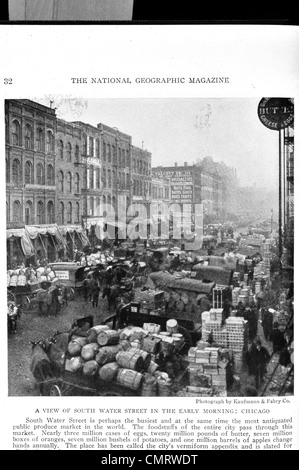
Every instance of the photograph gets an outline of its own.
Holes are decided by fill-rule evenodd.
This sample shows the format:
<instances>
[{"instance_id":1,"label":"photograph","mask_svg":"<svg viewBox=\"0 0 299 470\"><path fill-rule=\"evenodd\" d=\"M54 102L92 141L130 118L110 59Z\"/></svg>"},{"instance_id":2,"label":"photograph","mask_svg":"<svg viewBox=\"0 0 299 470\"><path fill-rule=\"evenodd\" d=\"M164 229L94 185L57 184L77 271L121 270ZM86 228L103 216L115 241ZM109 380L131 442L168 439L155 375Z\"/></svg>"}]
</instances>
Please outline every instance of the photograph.
<instances>
[{"instance_id":1,"label":"photograph","mask_svg":"<svg viewBox=\"0 0 299 470\"><path fill-rule=\"evenodd\" d=\"M294 98L269 98L71 98L59 95L5 99L6 219L8 356L8 396L18 396L233 397L293 396L294 390ZM225 77L207 77L200 80L225 81Z\"/></svg>"}]
</instances>

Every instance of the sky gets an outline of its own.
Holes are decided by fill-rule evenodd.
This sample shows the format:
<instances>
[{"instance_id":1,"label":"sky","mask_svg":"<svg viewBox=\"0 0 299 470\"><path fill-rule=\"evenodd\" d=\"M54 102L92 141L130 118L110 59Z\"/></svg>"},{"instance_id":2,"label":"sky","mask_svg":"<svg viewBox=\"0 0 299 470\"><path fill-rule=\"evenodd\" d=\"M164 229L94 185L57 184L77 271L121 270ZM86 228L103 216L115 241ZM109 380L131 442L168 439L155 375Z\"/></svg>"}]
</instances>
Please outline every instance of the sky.
<instances>
[{"instance_id":1,"label":"sky","mask_svg":"<svg viewBox=\"0 0 299 470\"><path fill-rule=\"evenodd\" d=\"M278 186L278 132L267 128L260 122L257 113L258 104L261 98L253 99L228 98L204 99L80 99L52 96L35 100L49 106L50 99L54 101L53 106L57 108L57 116L68 121L80 120L95 126L101 122L132 136L133 145L146 149L152 153L152 166L174 166L175 162L182 166L186 162L191 165L206 156L210 156L217 162L223 161L226 165L235 168L241 186L255 186L275 190Z\"/></svg>"}]
</instances>

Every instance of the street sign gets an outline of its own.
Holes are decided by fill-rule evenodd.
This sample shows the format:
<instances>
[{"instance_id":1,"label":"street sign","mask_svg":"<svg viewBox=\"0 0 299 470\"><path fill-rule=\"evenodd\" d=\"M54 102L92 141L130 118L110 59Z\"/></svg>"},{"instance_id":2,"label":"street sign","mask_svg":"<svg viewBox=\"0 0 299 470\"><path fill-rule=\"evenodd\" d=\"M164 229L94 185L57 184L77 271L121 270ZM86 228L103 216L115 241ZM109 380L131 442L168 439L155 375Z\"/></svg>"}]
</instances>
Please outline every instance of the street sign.
<instances>
[{"instance_id":1,"label":"street sign","mask_svg":"<svg viewBox=\"0 0 299 470\"><path fill-rule=\"evenodd\" d=\"M272 130L276 130L278 131L286 128L291 125L294 121L294 105L292 99L288 98L263 98L260 102L258 106L258 116L263 125Z\"/></svg>"}]
</instances>

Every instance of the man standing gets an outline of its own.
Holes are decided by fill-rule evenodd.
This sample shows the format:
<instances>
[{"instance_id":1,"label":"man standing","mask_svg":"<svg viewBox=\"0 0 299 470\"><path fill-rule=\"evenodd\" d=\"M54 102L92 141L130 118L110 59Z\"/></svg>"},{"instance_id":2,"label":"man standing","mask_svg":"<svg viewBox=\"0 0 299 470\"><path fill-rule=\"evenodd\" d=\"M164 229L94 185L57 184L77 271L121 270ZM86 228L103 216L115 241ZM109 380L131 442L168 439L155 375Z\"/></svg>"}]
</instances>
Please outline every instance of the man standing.
<instances>
[{"instance_id":1,"label":"man standing","mask_svg":"<svg viewBox=\"0 0 299 470\"><path fill-rule=\"evenodd\" d=\"M286 341L282 332L279 330L277 321L275 322L273 326L273 330L270 337L270 341L272 342L273 346L273 353L281 352L285 347L286 345Z\"/></svg>"},{"instance_id":2,"label":"man standing","mask_svg":"<svg viewBox=\"0 0 299 470\"><path fill-rule=\"evenodd\" d=\"M255 359L255 364L253 365L254 369L255 377L256 388L258 389L260 385L263 378L267 371L267 365L270 359L270 355L268 351L262 344L260 340L257 340L256 344Z\"/></svg>"}]
</instances>

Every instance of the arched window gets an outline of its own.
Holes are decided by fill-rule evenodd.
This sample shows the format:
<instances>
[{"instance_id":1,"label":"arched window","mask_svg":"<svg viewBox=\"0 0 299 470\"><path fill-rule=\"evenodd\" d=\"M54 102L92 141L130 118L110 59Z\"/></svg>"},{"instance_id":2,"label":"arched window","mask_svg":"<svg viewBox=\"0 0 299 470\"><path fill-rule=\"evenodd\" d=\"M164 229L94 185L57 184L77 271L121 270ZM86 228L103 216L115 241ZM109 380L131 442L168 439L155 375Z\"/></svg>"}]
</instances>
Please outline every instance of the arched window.
<instances>
[{"instance_id":1,"label":"arched window","mask_svg":"<svg viewBox=\"0 0 299 470\"><path fill-rule=\"evenodd\" d=\"M107 173L106 169L103 169L103 173L102 171L103 177L102 176L103 187L106 188L107 186Z\"/></svg>"},{"instance_id":2,"label":"arched window","mask_svg":"<svg viewBox=\"0 0 299 470\"><path fill-rule=\"evenodd\" d=\"M121 148L118 148L118 164L120 167L122 163L121 156Z\"/></svg>"},{"instance_id":3,"label":"arched window","mask_svg":"<svg viewBox=\"0 0 299 470\"><path fill-rule=\"evenodd\" d=\"M89 156L92 157L94 156L94 141L93 137L89 137Z\"/></svg>"},{"instance_id":4,"label":"arched window","mask_svg":"<svg viewBox=\"0 0 299 470\"><path fill-rule=\"evenodd\" d=\"M60 159L63 159L64 155L63 156L64 150L64 145L62 140L59 140L58 143L58 155Z\"/></svg>"},{"instance_id":5,"label":"arched window","mask_svg":"<svg viewBox=\"0 0 299 470\"><path fill-rule=\"evenodd\" d=\"M44 147L44 134L42 129L40 128L38 128L36 132L36 137L37 151L43 151Z\"/></svg>"},{"instance_id":6,"label":"arched window","mask_svg":"<svg viewBox=\"0 0 299 470\"><path fill-rule=\"evenodd\" d=\"M49 153L53 153L54 151L54 137L52 132L50 131L47 132L46 148L46 152Z\"/></svg>"},{"instance_id":7,"label":"arched window","mask_svg":"<svg viewBox=\"0 0 299 470\"><path fill-rule=\"evenodd\" d=\"M111 197L112 196L108 195L107 200L107 204L110 205L111 205Z\"/></svg>"},{"instance_id":8,"label":"arched window","mask_svg":"<svg viewBox=\"0 0 299 470\"><path fill-rule=\"evenodd\" d=\"M84 133L82 138L83 142L83 150L82 148L83 155L85 155L86 157L87 153L87 135L85 134Z\"/></svg>"},{"instance_id":9,"label":"arched window","mask_svg":"<svg viewBox=\"0 0 299 470\"><path fill-rule=\"evenodd\" d=\"M64 225L64 204L65 203L61 202L59 204L59 215L58 213L59 223L60 225Z\"/></svg>"},{"instance_id":10,"label":"arched window","mask_svg":"<svg viewBox=\"0 0 299 470\"><path fill-rule=\"evenodd\" d=\"M117 155L116 148L113 144L112 149L112 154L113 164L116 165L117 165Z\"/></svg>"},{"instance_id":11,"label":"arched window","mask_svg":"<svg viewBox=\"0 0 299 470\"><path fill-rule=\"evenodd\" d=\"M68 142L67 147L66 153L67 155L67 160L69 163L72 159L72 148L71 143Z\"/></svg>"},{"instance_id":12,"label":"arched window","mask_svg":"<svg viewBox=\"0 0 299 470\"><path fill-rule=\"evenodd\" d=\"M5 163L6 161L6 182L9 183L10 181L10 162L6 157Z\"/></svg>"},{"instance_id":13,"label":"arched window","mask_svg":"<svg viewBox=\"0 0 299 470\"><path fill-rule=\"evenodd\" d=\"M5 142L8 143L10 142L9 135L9 128L8 121L9 120L5 119Z\"/></svg>"},{"instance_id":14,"label":"arched window","mask_svg":"<svg viewBox=\"0 0 299 470\"><path fill-rule=\"evenodd\" d=\"M21 144L21 127L19 121L15 120L12 123L12 144L18 146L22 145Z\"/></svg>"},{"instance_id":15,"label":"arched window","mask_svg":"<svg viewBox=\"0 0 299 470\"><path fill-rule=\"evenodd\" d=\"M89 187L90 189L94 189L94 168L92 164L89 168Z\"/></svg>"},{"instance_id":16,"label":"arched window","mask_svg":"<svg viewBox=\"0 0 299 470\"><path fill-rule=\"evenodd\" d=\"M77 194L79 194L80 190L80 177L78 173L76 173L74 179L74 192Z\"/></svg>"},{"instance_id":17,"label":"arched window","mask_svg":"<svg viewBox=\"0 0 299 470\"><path fill-rule=\"evenodd\" d=\"M25 224L27 225L31 225L33 221L33 206L31 201L27 201L26 203L25 210Z\"/></svg>"},{"instance_id":18,"label":"arched window","mask_svg":"<svg viewBox=\"0 0 299 470\"><path fill-rule=\"evenodd\" d=\"M126 166L129 167L130 167L130 154L128 149L126 152Z\"/></svg>"},{"instance_id":19,"label":"arched window","mask_svg":"<svg viewBox=\"0 0 299 470\"><path fill-rule=\"evenodd\" d=\"M116 198L114 195L112 198L112 205L114 208L115 210L116 208Z\"/></svg>"},{"instance_id":20,"label":"arched window","mask_svg":"<svg viewBox=\"0 0 299 470\"><path fill-rule=\"evenodd\" d=\"M112 164L111 163L112 159L111 154L111 146L108 142L107 147L107 151L108 163Z\"/></svg>"},{"instance_id":21,"label":"arched window","mask_svg":"<svg viewBox=\"0 0 299 470\"><path fill-rule=\"evenodd\" d=\"M83 178L83 189L87 189L87 171L84 171Z\"/></svg>"},{"instance_id":22,"label":"arched window","mask_svg":"<svg viewBox=\"0 0 299 470\"><path fill-rule=\"evenodd\" d=\"M44 224L45 222L44 204L42 201L38 201L37 206L37 224Z\"/></svg>"},{"instance_id":23,"label":"arched window","mask_svg":"<svg viewBox=\"0 0 299 470\"><path fill-rule=\"evenodd\" d=\"M107 181L108 179L108 188L111 188L112 184L111 175L111 170L108 170L107 174L108 173Z\"/></svg>"},{"instance_id":24,"label":"arched window","mask_svg":"<svg viewBox=\"0 0 299 470\"><path fill-rule=\"evenodd\" d=\"M116 187L116 173L114 169L112 172L112 183L114 190Z\"/></svg>"},{"instance_id":25,"label":"arched window","mask_svg":"<svg viewBox=\"0 0 299 470\"><path fill-rule=\"evenodd\" d=\"M25 166L25 184L33 184L34 181L33 176L33 166L31 162L30 161L26 161Z\"/></svg>"},{"instance_id":26,"label":"arched window","mask_svg":"<svg viewBox=\"0 0 299 470\"><path fill-rule=\"evenodd\" d=\"M6 202L6 222L9 223L10 221L9 206L8 202Z\"/></svg>"},{"instance_id":27,"label":"arched window","mask_svg":"<svg viewBox=\"0 0 299 470\"><path fill-rule=\"evenodd\" d=\"M100 168L97 168L96 171L96 189L100 189Z\"/></svg>"},{"instance_id":28,"label":"arched window","mask_svg":"<svg viewBox=\"0 0 299 470\"><path fill-rule=\"evenodd\" d=\"M122 166L125 167L126 165L126 156L125 149L123 149L122 152Z\"/></svg>"},{"instance_id":29,"label":"arched window","mask_svg":"<svg viewBox=\"0 0 299 470\"><path fill-rule=\"evenodd\" d=\"M106 162L107 158L107 146L106 142L103 142L103 161ZM109 147L109 144L108 145Z\"/></svg>"},{"instance_id":30,"label":"arched window","mask_svg":"<svg viewBox=\"0 0 299 470\"><path fill-rule=\"evenodd\" d=\"M94 215L94 197L90 197L89 202L89 215Z\"/></svg>"},{"instance_id":31,"label":"arched window","mask_svg":"<svg viewBox=\"0 0 299 470\"><path fill-rule=\"evenodd\" d=\"M66 188L68 193L71 193L72 191L72 176L70 172L68 172L66 178L67 188Z\"/></svg>"},{"instance_id":32,"label":"arched window","mask_svg":"<svg viewBox=\"0 0 299 470\"><path fill-rule=\"evenodd\" d=\"M71 224L72 222L72 204L70 201L67 206L67 224Z\"/></svg>"},{"instance_id":33,"label":"arched window","mask_svg":"<svg viewBox=\"0 0 299 470\"><path fill-rule=\"evenodd\" d=\"M21 184L22 175L21 172L21 165L19 160L18 159L14 159L12 165L12 181L15 186L17 186Z\"/></svg>"},{"instance_id":34,"label":"arched window","mask_svg":"<svg viewBox=\"0 0 299 470\"><path fill-rule=\"evenodd\" d=\"M13 204L13 222L20 222L22 218L21 215L21 205L20 201L16 200Z\"/></svg>"},{"instance_id":35,"label":"arched window","mask_svg":"<svg viewBox=\"0 0 299 470\"><path fill-rule=\"evenodd\" d=\"M50 163L47 167L47 185L52 186L54 186L55 185L54 170L53 166Z\"/></svg>"},{"instance_id":36,"label":"arched window","mask_svg":"<svg viewBox=\"0 0 299 470\"><path fill-rule=\"evenodd\" d=\"M32 127L28 124L26 124L25 129L25 148L28 149L32 149L33 143L33 132Z\"/></svg>"},{"instance_id":37,"label":"arched window","mask_svg":"<svg viewBox=\"0 0 299 470\"><path fill-rule=\"evenodd\" d=\"M122 190L124 190L126 185L126 178L125 180L126 176L125 173L122 173L121 176L121 186Z\"/></svg>"},{"instance_id":38,"label":"arched window","mask_svg":"<svg viewBox=\"0 0 299 470\"><path fill-rule=\"evenodd\" d=\"M55 216L54 209L54 205L53 201L49 201L47 205L47 222L50 224L55 223Z\"/></svg>"},{"instance_id":39,"label":"arched window","mask_svg":"<svg viewBox=\"0 0 299 470\"><path fill-rule=\"evenodd\" d=\"M130 175L128 172L126 175L126 188L127 190L130 189Z\"/></svg>"},{"instance_id":40,"label":"arched window","mask_svg":"<svg viewBox=\"0 0 299 470\"><path fill-rule=\"evenodd\" d=\"M40 185L44 185L45 183L44 167L41 162L37 164L36 172L36 176L37 184Z\"/></svg>"},{"instance_id":41,"label":"arched window","mask_svg":"<svg viewBox=\"0 0 299 470\"><path fill-rule=\"evenodd\" d=\"M95 147L96 157L98 160L100 157L100 142L98 138L97 138L95 143Z\"/></svg>"},{"instance_id":42,"label":"arched window","mask_svg":"<svg viewBox=\"0 0 299 470\"><path fill-rule=\"evenodd\" d=\"M61 170L58 174L58 191L62 193L64 192L64 175L62 171Z\"/></svg>"},{"instance_id":43,"label":"arched window","mask_svg":"<svg viewBox=\"0 0 299 470\"><path fill-rule=\"evenodd\" d=\"M78 162L79 162L79 147L80 146L76 145L75 150L75 161Z\"/></svg>"},{"instance_id":44,"label":"arched window","mask_svg":"<svg viewBox=\"0 0 299 470\"><path fill-rule=\"evenodd\" d=\"M75 207L75 223L79 223L80 221L80 206L79 202L76 202Z\"/></svg>"},{"instance_id":45,"label":"arched window","mask_svg":"<svg viewBox=\"0 0 299 470\"><path fill-rule=\"evenodd\" d=\"M136 161L137 160L133 159L133 173L136 173Z\"/></svg>"},{"instance_id":46,"label":"arched window","mask_svg":"<svg viewBox=\"0 0 299 470\"><path fill-rule=\"evenodd\" d=\"M106 203L106 197L104 194L103 199L103 205L107 204Z\"/></svg>"}]
</instances>

